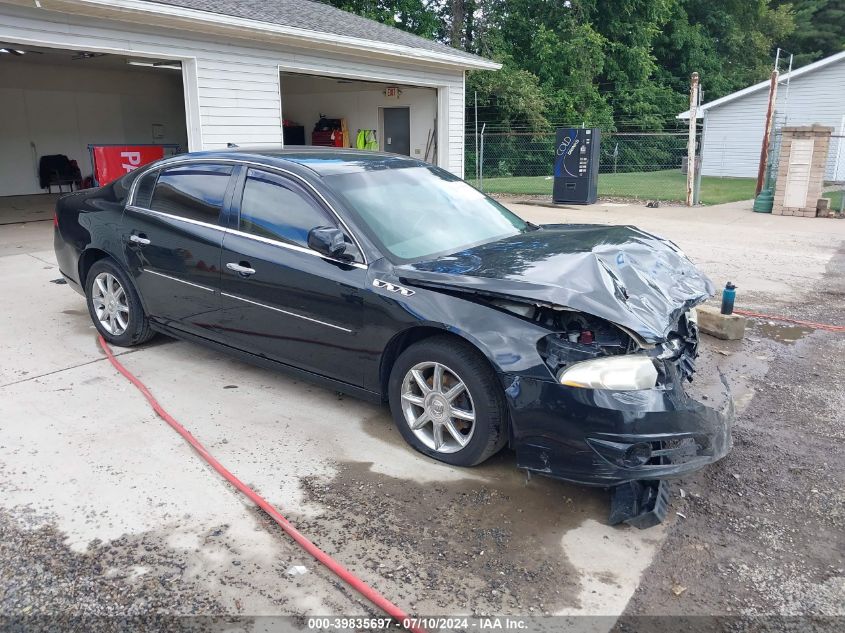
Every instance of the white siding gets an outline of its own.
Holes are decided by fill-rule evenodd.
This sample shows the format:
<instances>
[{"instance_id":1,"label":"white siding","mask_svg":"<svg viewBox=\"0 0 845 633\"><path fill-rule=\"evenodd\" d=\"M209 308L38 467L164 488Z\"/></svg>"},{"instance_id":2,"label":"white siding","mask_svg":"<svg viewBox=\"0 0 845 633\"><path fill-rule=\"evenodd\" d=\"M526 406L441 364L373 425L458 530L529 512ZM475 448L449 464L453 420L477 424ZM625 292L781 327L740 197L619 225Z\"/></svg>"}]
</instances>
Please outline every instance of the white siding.
<instances>
[{"instance_id":1,"label":"white siding","mask_svg":"<svg viewBox=\"0 0 845 633\"><path fill-rule=\"evenodd\" d=\"M756 177L760 154L768 96L768 89L763 89L705 111L706 120L704 141L702 174L716 176ZM793 79L788 92L785 84L779 85L776 111L779 120L785 119L787 125L803 125L820 124L834 128L834 134L844 134L842 120L845 115L845 60L828 65ZM845 166L840 165L838 176L834 173L840 141L834 137L832 141L825 178L831 181L845 173Z\"/></svg>"},{"instance_id":2,"label":"white siding","mask_svg":"<svg viewBox=\"0 0 845 633\"><path fill-rule=\"evenodd\" d=\"M222 148L229 142L252 146L277 146L281 144L281 101L279 87L279 70L433 87L440 91L438 163L458 175L463 173L463 72L434 69L411 60L403 64L358 57L263 44L257 45L245 41L210 36L206 39L199 35L162 28L72 15L25 7L0 5L0 41L35 45L182 60L189 146L191 150Z\"/></svg>"}]
</instances>

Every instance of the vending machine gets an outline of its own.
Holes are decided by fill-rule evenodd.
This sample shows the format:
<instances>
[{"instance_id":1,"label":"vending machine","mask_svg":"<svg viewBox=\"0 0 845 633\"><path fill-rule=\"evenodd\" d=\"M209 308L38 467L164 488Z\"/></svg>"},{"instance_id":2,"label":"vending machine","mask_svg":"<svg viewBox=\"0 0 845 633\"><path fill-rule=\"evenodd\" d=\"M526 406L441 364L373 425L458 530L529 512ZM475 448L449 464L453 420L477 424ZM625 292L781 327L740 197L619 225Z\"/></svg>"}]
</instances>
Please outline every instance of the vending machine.
<instances>
[{"instance_id":1,"label":"vending machine","mask_svg":"<svg viewBox=\"0 0 845 633\"><path fill-rule=\"evenodd\" d=\"M597 200L597 184L599 164L600 136L600 128L564 128L557 130L556 138L554 168L553 201L559 203L592 204Z\"/></svg>"}]
</instances>

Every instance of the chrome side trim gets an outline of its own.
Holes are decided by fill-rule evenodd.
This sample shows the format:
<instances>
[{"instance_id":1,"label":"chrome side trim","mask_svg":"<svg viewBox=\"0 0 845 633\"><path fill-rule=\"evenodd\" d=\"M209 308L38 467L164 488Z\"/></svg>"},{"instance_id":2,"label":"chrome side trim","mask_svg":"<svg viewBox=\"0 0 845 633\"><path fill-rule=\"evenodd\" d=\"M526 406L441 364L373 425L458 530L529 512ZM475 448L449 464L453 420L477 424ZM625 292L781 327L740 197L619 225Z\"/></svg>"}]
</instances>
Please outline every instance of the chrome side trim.
<instances>
[{"instance_id":1,"label":"chrome side trim","mask_svg":"<svg viewBox=\"0 0 845 633\"><path fill-rule=\"evenodd\" d=\"M311 249L304 247L275 240L268 238L247 233L234 229L225 229L226 233L265 243L270 245L277 246L298 252L318 257L325 260L365 270L369 268L367 265L355 262L341 260L325 256Z\"/></svg>"},{"instance_id":2,"label":"chrome side trim","mask_svg":"<svg viewBox=\"0 0 845 633\"><path fill-rule=\"evenodd\" d=\"M213 224L200 221L170 214L142 207L137 207L133 205L127 205L126 209L139 213L151 215L187 223L225 233L227 229L217 224Z\"/></svg>"},{"instance_id":3,"label":"chrome side trim","mask_svg":"<svg viewBox=\"0 0 845 633\"><path fill-rule=\"evenodd\" d=\"M139 208L134 206L136 189L139 181L146 173L154 169L193 163L210 163L240 165L246 165L261 169L278 172L293 178L313 192L325 205L348 233L359 250L364 261L364 267L368 264L365 252L358 239L341 216L318 189L300 175L286 169L279 167L241 159L211 158L185 158L169 160L165 163L153 163L134 179L130 189L128 197L129 203L126 207Z\"/></svg>"},{"instance_id":4,"label":"chrome side trim","mask_svg":"<svg viewBox=\"0 0 845 633\"><path fill-rule=\"evenodd\" d=\"M309 255L321 258L327 261L338 263L360 269L367 270L368 266L362 263L346 261L328 257L321 254L311 249L239 231L240 230L230 229L220 226L145 208L129 205L125 208L134 212L156 216L177 221L185 222L194 225L219 231L225 234L231 234L272 245L284 248Z\"/></svg>"},{"instance_id":5,"label":"chrome side trim","mask_svg":"<svg viewBox=\"0 0 845 633\"><path fill-rule=\"evenodd\" d=\"M177 282L184 284L210 292L215 292L214 288L211 288L197 284L155 271L147 269L142 269L142 272L152 274L158 276Z\"/></svg>"},{"instance_id":6,"label":"chrome side trim","mask_svg":"<svg viewBox=\"0 0 845 633\"><path fill-rule=\"evenodd\" d=\"M312 322L349 333L354 331L337 325L336 325L308 317L271 306L238 296L223 292L220 295L233 299L278 312L294 317Z\"/></svg>"}]
</instances>

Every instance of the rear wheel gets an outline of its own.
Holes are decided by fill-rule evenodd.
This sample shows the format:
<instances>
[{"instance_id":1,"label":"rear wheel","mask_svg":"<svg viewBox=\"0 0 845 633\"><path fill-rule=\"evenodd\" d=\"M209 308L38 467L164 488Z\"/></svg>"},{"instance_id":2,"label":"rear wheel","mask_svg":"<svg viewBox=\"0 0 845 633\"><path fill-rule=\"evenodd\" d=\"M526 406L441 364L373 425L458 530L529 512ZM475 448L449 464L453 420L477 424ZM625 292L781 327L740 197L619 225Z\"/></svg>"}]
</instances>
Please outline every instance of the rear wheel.
<instances>
[{"instance_id":1,"label":"rear wheel","mask_svg":"<svg viewBox=\"0 0 845 633\"><path fill-rule=\"evenodd\" d=\"M140 344L150 339L154 333L151 329L137 293L125 272L112 260L107 258L95 262L87 274L85 285L86 296L89 313L96 328L109 344L126 347Z\"/></svg>"},{"instance_id":2,"label":"rear wheel","mask_svg":"<svg viewBox=\"0 0 845 633\"><path fill-rule=\"evenodd\" d=\"M390 406L397 428L409 444L422 453L441 461L458 466L472 466L482 462L500 450L507 441L506 424L507 414L502 391L494 373L482 355L468 344L451 337L435 337L413 345L400 355L393 367L388 386Z\"/></svg>"}]
</instances>

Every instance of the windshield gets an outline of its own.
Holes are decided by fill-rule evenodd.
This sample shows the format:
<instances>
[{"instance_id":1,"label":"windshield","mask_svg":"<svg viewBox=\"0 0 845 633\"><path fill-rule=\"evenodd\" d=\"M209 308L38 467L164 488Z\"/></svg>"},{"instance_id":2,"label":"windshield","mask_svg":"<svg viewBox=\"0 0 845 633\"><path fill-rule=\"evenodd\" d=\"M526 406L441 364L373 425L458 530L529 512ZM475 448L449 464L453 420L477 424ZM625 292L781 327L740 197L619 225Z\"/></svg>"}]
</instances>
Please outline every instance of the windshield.
<instances>
[{"instance_id":1,"label":"windshield","mask_svg":"<svg viewBox=\"0 0 845 633\"><path fill-rule=\"evenodd\" d=\"M324 176L325 180L369 229L370 236L389 254L400 260L415 260L438 254L457 252L467 247L508 237L527 231L528 224L501 205L488 198L452 174L430 166L420 166L359 171Z\"/></svg>"}]
</instances>

